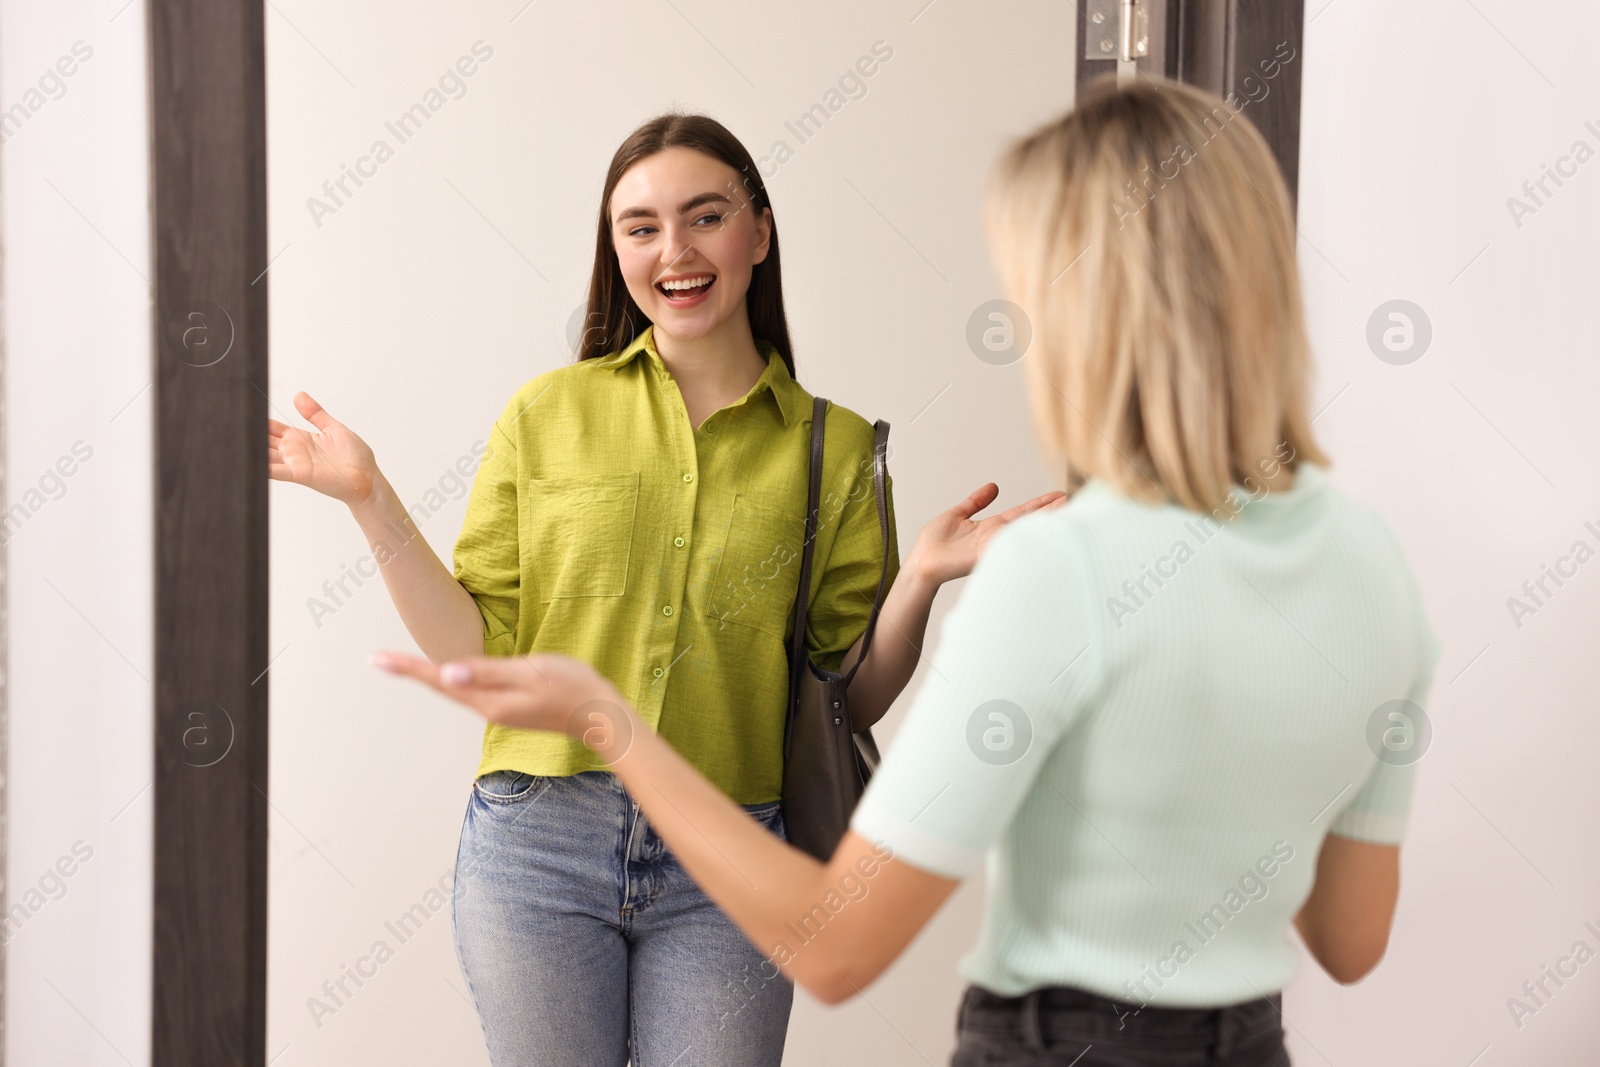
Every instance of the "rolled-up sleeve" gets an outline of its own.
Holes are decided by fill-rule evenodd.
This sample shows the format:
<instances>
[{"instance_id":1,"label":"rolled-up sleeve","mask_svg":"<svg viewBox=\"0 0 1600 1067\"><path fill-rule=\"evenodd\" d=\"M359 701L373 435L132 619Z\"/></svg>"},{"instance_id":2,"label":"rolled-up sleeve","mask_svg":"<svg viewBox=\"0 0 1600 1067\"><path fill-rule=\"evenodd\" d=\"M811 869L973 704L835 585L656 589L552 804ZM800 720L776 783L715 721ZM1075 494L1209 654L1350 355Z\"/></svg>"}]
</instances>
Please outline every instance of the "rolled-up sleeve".
<instances>
[{"instance_id":1,"label":"rolled-up sleeve","mask_svg":"<svg viewBox=\"0 0 1600 1067\"><path fill-rule=\"evenodd\" d=\"M814 589L807 613L807 639L814 663L829 670L839 671L848 650L864 632L869 621L880 578L884 578L883 592L886 599L900 568L900 563L892 495L893 481L885 474L885 496L888 523L888 573L884 576L883 526L878 515L874 485L870 471L856 474L851 484L844 489L839 520L840 525L827 559L825 573L812 582ZM827 503L824 499L819 510L826 514Z\"/></svg>"},{"instance_id":2,"label":"rolled-up sleeve","mask_svg":"<svg viewBox=\"0 0 1600 1067\"><path fill-rule=\"evenodd\" d=\"M493 426L473 484L462 529L453 549L453 575L472 597L483 618L485 655L506 657L515 653L520 591L520 552L517 473L518 469L515 421L520 409L519 397L513 397Z\"/></svg>"}]
</instances>

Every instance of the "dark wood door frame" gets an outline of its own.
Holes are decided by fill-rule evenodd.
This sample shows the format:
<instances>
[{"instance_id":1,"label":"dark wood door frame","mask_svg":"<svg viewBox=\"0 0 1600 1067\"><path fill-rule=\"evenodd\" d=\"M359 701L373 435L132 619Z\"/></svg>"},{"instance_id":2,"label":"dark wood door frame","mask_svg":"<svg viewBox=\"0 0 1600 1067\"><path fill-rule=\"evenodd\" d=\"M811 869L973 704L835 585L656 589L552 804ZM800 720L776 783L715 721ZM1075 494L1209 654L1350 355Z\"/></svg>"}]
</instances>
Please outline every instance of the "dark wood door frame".
<instances>
[{"instance_id":1,"label":"dark wood door frame","mask_svg":"<svg viewBox=\"0 0 1600 1067\"><path fill-rule=\"evenodd\" d=\"M155 683L152 1063L158 1067L261 1067L266 1063L267 771L267 328L264 20L261 0L147 0L153 272L154 626Z\"/></svg>"},{"instance_id":2,"label":"dark wood door frame","mask_svg":"<svg viewBox=\"0 0 1600 1067\"><path fill-rule=\"evenodd\" d=\"M1291 195L1297 195L1303 50L1304 4L1298 0L1141 0L1148 26L1146 54L1131 61L1138 72L1161 75L1198 86L1242 104L1247 117L1260 129L1280 163ZM1090 22L1097 8L1117 5L1078 4L1079 45L1075 49L1075 85L1118 70L1118 37L1109 21ZM1089 51L1105 58L1087 58Z\"/></svg>"}]
</instances>

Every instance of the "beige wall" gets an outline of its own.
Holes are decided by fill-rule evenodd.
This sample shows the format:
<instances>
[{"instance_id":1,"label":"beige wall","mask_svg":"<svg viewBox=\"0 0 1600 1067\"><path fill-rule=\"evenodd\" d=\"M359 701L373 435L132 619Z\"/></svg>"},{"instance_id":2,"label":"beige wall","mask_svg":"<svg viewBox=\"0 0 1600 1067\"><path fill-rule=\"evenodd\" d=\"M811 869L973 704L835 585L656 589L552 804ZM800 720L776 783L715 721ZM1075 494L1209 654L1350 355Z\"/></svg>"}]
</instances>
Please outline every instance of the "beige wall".
<instances>
[{"instance_id":1,"label":"beige wall","mask_svg":"<svg viewBox=\"0 0 1600 1067\"><path fill-rule=\"evenodd\" d=\"M370 441L399 492L429 509L421 531L445 558L460 527L465 490L448 479L519 383L566 360L565 324L584 296L599 186L613 147L637 122L670 105L710 111L763 157L782 139L795 151L769 178L787 262L786 292L803 385L893 426L897 511L906 548L923 522L988 479L1012 502L1051 487L1026 422L1020 367L982 363L964 341L968 315L998 293L981 238L977 197L998 145L1070 104L1071 4L789 5L469 3L420 9L284 1L268 6L272 403L286 421L302 388ZM1406 8L1339 0L1314 14L1306 39L1301 254L1319 363L1316 427L1335 458L1336 480L1384 509L1410 550L1445 650L1432 702L1438 736L1423 769L1392 957L1362 986L1344 991L1307 969L1287 997L1297 1063L1468 1063L1579 1063L1579 1027L1600 1005L1600 975L1581 974L1519 1032L1503 1001L1584 933L1600 874L1592 846L1595 658L1600 562L1590 566L1518 630L1504 600L1570 544L1600 512L1594 488L1592 270L1600 163L1590 164L1518 231L1502 201L1578 136L1595 113L1594 16L1577 0L1564 3L1573 31L1546 42L1507 3ZM314 1021L307 1003L450 870L481 732L476 718L366 666L370 649L410 645L378 578L320 620L308 604L367 551L343 507L292 486L272 486L272 832L269 1050L278 1067L355 1063L487 1063L442 910L336 1013ZM953 1045L957 960L974 939L982 879L966 884L899 964L860 1000L829 1010L798 993L787 1063L943 1063ZM1432 349L1407 367L1380 362L1365 344L1367 317L1393 297L1420 303L1433 320ZM879 40L894 54L807 144L785 129ZM481 39L494 53L406 144L385 129ZM339 206L320 190L383 138L395 152ZM1484 18L1487 13L1561 88L1553 90Z\"/></svg>"},{"instance_id":2,"label":"beige wall","mask_svg":"<svg viewBox=\"0 0 1600 1067\"><path fill-rule=\"evenodd\" d=\"M6 525L0 535L8 576L4 874L7 898L4 1063L122 1067L149 1063L152 818L151 470L148 171L143 3L53 4L0 0L0 209L6 401L3 415Z\"/></svg>"},{"instance_id":3,"label":"beige wall","mask_svg":"<svg viewBox=\"0 0 1600 1067\"><path fill-rule=\"evenodd\" d=\"M1591 560L1518 626L1506 602L1583 540L1600 551L1600 514L1593 412L1600 401L1593 309L1600 221L1600 162L1588 162L1518 228L1506 201L1583 139L1600 151L1599 74L1600 14L1592 4L1562 1L1549 10L1562 29L1533 33L1520 6L1502 1L1405 5L1311 0L1306 44L1300 255L1319 366L1316 428L1335 458L1334 478L1381 509L1404 540L1444 647L1429 708L1436 737L1421 765L1410 842L1403 851L1403 887L1389 957L1365 984L1344 990L1304 970L1287 998L1301 1063L1396 1065L1421 1063L1578 1065L1591 1062L1600 1002L1600 971L1586 965L1537 1012L1514 1023L1506 1001L1581 940L1600 952L1586 921L1600 928L1600 867L1591 824L1600 804L1600 778L1593 773L1600 680L1600 564ZM1375 358L1365 339L1369 316L1393 298L1419 304L1432 322L1432 345L1410 365L1390 365Z\"/></svg>"}]
</instances>

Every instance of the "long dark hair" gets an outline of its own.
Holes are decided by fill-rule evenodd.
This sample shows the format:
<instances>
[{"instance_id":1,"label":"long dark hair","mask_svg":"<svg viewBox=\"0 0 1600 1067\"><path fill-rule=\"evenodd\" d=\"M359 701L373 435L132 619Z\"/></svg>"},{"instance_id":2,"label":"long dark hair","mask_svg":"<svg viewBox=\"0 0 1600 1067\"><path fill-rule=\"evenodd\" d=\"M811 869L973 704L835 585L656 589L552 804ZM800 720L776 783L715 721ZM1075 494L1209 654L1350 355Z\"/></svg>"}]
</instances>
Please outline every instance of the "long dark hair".
<instances>
[{"instance_id":1,"label":"long dark hair","mask_svg":"<svg viewBox=\"0 0 1600 1067\"><path fill-rule=\"evenodd\" d=\"M594 264L589 290L587 310L578 348L579 360L602 357L628 346L649 322L632 297L622 277L609 218L610 201L619 179L634 163L670 147L686 147L721 160L741 174L746 197L757 214L771 203L762 176L748 151L722 124L704 114L666 113L643 123L622 142L610 163L600 203ZM753 337L772 343L793 378L795 368L782 297L778 233L774 217L767 257L753 267L745 303Z\"/></svg>"}]
</instances>

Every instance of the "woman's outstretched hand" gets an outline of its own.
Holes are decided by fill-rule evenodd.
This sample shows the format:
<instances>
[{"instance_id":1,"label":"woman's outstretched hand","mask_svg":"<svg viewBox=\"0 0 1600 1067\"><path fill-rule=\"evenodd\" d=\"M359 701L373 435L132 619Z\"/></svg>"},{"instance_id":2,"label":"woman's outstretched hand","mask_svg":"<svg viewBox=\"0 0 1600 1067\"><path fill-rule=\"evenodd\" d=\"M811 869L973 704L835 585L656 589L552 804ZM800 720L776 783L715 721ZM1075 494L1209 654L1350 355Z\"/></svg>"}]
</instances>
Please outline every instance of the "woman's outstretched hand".
<instances>
[{"instance_id":1,"label":"woman's outstretched hand","mask_svg":"<svg viewBox=\"0 0 1600 1067\"><path fill-rule=\"evenodd\" d=\"M295 408L321 432L313 433L269 418L268 460L270 478L298 483L352 506L368 500L379 478L374 453L359 436L329 415L313 398L303 391L294 396Z\"/></svg>"},{"instance_id":2,"label":"woman's outstretched hand","mask_svg":"<svg viewBox=\"0 0 1600 1067\"><path fill-rule=\"evenodd\" d=\"M463 704L493 724L517 728L550 730L570 734L603 751L620 741L616 734L630 730L625 700L606 677L585 661L555 653L537 653L525 656L468 656L438 665L420 656L385 651L372 654L372 663L393 674L410 677Z\"/></svg>"},{"instance_id":3,"label":"woman's outstretched hand","mask_svg":"<svg viewBox=\"0 0 1600 1067\"><path fill-rule=\"evenodd\" d=\"M1021 516L1044 508L1062 506L1068 498L1064 492L1057 490L1043 494L995 515L980 519L972 517L998 497L998 486L991 482L980 487L956 505L934 517L920 531L908 561L916 566L923 577L936 584L969 575L989 541L998 530Z\"/></svg>"}]
</instances>

